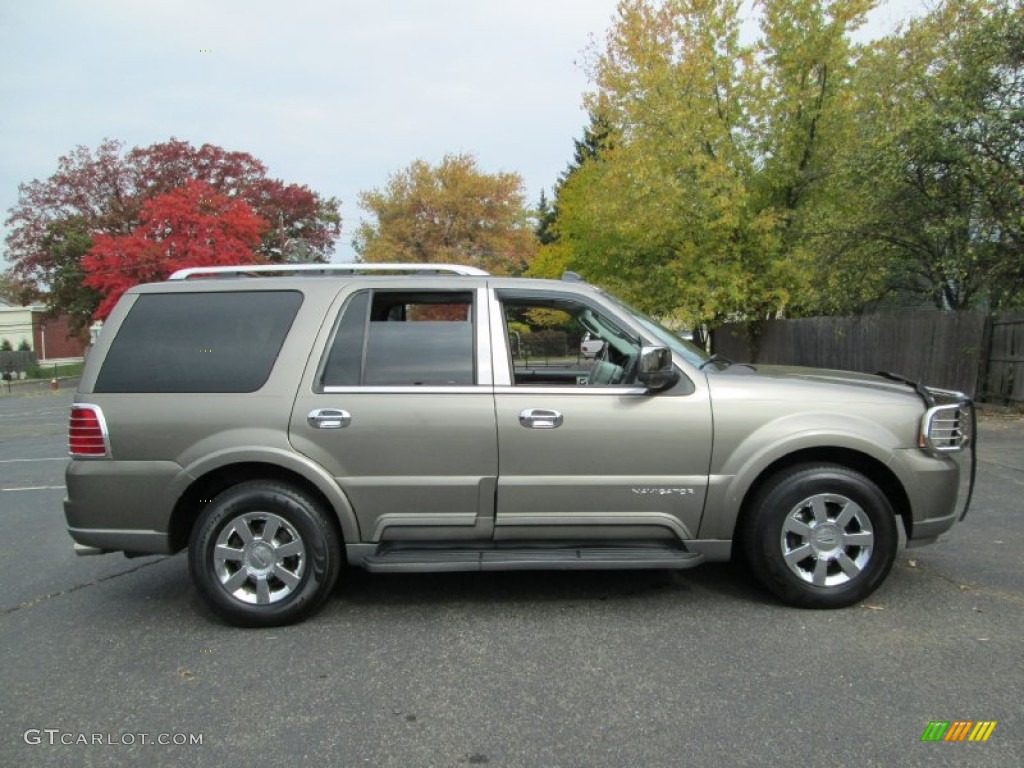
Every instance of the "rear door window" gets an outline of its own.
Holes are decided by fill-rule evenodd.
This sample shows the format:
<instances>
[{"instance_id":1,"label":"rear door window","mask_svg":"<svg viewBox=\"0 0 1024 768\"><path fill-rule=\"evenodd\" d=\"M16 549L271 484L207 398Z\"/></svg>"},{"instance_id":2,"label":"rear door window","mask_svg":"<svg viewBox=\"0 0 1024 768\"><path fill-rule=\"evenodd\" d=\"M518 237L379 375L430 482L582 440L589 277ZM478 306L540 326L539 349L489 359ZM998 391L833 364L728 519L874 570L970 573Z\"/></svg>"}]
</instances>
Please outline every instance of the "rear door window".
<instances>
[{"instance_id":1,"label":"rear door window","mask_svg":"<svg viewBox=\"0 0 1024 768\"><path fill-rule=\"evenodd\" d=\"M345 304L318 381L322 388L354 386L472 386L476 383L473 329L473 292L403 292L378 290L357 293Z\"/></svg>"}]
</instances>

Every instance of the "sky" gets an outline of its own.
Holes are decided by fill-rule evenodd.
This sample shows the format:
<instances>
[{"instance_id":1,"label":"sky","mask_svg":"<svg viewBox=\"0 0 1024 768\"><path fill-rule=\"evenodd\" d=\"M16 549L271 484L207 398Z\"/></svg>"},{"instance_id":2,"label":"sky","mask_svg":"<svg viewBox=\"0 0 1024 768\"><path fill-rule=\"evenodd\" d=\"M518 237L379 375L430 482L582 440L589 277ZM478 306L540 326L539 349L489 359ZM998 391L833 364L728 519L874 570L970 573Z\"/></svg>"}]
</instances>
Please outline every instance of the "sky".
<instances>
[{"instance_id":1,"label":"sky","mask_svg":"<svg viewBox=\"0 0 1024 768\"><path fill-rule=\"evenodd\" d=\"M573 142L587 122L582 95L590 88L584 64L589 46L602 40L615 15L615 0L155 0L0 0L0 208L4 218L17 201L17 184L48 177L56 170L58 158L80 145L95 149L104 138L120 138L128 149L174 138L250 153L266 164L271 176L342 200L343 229L333 260L352 260L351 237L364 213L358 207L358 192L384 186L388 177L419 158L436 165L446 153L472 153L485 173L516 172L523 176L528 203L535 204L544 189L548 194L573 155ZM882 0L862 34L875 37L920 12L926 0Z\"/></svg>"}]
</instances>

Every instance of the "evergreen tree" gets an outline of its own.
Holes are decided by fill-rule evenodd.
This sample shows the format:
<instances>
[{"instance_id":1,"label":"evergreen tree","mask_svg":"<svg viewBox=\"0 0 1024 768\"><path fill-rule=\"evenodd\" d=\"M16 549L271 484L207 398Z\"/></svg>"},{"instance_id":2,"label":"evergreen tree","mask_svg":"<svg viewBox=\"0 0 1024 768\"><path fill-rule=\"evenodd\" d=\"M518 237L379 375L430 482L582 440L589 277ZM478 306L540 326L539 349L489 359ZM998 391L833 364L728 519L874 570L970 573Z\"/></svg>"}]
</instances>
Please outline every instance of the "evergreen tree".
<instances>
[{"instance_id":1,"label":"evergreen tree","mask_svg":"<svg viewBox=\"0 0 1024 768\"><path fill-rule=\"evenodd\" d=\"M547 245L557 241L557 234L554 230L554 224L556 220L556 212L555 208L548 199L544 191L545 190L541 190L540 197L537 207L536 214L537 223L534 231L540 245Z\"/></svg>"}]
</instances>

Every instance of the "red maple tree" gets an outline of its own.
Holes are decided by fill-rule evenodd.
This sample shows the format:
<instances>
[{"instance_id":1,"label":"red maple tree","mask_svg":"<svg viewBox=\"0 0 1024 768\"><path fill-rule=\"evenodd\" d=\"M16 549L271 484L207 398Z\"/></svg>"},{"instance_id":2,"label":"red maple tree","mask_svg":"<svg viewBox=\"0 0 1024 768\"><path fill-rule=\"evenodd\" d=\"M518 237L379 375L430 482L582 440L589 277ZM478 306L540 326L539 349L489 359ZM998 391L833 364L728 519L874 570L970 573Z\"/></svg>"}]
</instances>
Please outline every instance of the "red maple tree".
<instances>
[{"instance_id":1,"label":"red maple tree","mask_svg":"<svg viewBox=\"0 0 1024 768\"><path fill-rule=\"evenodd\" d=\"M144 203L192 181L206 182L223 195L243 200L269 223L256 250L265 260L276 263L292 260L328 261L341 230L340 201L322 196L303 185L293 184L269 177L267 167L254 156L208 144L198 146L173 138L168 141L126 151L122 141L107 140L94 150L81 146L59 159L57 170L50 177L19 185L19 200L7 218L6 258L11 262L10 276L21 284L44 287L48 306L55 312L69 312L75 327L87 322L97 305L96 293L83 285L82 257L99 235L126 236L137 228Z\"/></svg>"},{"instance_id":2,"label":"red maple tree","mask_svg":"<svg viewBox=\"0 0 1024 768\"><path fill-rule=\"evenodd\" d=\"M222 194L206 182L190 181L183 186L144 201L139 212L139 224L130 232L122 235L96 234L92 247L82 259L82 267L85 273L84 284L98 292L103 298L93 316L97 319L105 319L125 290L139 283L164 280L175 270L191 267L257 263L267 260L255 252L270 224L255 213L245 201Z\"/></svg>"}]
</instances>

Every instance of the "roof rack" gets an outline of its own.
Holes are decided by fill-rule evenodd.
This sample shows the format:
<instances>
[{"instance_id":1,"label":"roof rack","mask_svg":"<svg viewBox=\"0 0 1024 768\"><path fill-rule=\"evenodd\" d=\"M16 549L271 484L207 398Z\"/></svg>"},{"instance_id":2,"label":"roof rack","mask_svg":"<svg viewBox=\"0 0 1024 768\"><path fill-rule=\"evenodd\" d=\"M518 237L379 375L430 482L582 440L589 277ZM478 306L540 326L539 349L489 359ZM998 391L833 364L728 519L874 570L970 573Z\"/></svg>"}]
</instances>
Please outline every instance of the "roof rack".
<instances>
[{"instance_id":1,"label":"roof rack","mask_svg":"<svg viewBox=\"0 0 1024 768\"><path fill-rule=\"evenodd\" d=\"M265 273L274 276L300 275L305 276L353 275L367 273L394 273L428 275L451 274L467 276L487 276L489 273L476 267L446 264L382 263L348 263L344 264L268 264L187 268L176 271L167 279L172 280L185 280L195 277L255 277Z\"/></svg>"}]
</instances>

